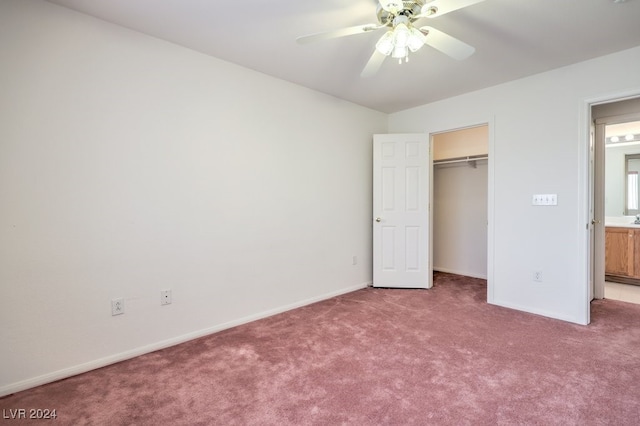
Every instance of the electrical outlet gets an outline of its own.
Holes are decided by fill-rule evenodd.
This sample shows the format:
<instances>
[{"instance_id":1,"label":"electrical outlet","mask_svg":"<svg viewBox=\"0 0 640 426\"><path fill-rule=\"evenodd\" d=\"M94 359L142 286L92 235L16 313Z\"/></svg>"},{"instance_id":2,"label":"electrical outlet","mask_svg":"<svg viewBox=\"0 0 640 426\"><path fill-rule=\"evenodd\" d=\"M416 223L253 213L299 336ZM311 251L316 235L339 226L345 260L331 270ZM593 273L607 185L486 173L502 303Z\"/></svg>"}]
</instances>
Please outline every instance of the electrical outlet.
<instances>
[{"instance_id":1,"label":"electrical outlet","mask_svg":"<svg viewBox=\"0 0 640 426\"><path fill-rule=\"evenodd\" d=\"M542 271L534 271L533 274L533 281L537 282L541 282L543 281L542 276Z\"/></svg>"},{"instance_id":2,"label":"electrical outlet","mask_svg":"<svg viewBox=\"0 0 640 426\"><path fill-rule=\"evenodd\" d=\"M111 308L112 316L114 316L124 314L124 299L122 298L116 298L111 300Z\"/></svg>"},{"instance_id":3,"label":"electrical outlet","mask_svg":"<svg viewBox=\"0 0 640 426\"><path fill-rule=\"evenodd\" d=\"M169 289L165 290L161 290L160 294L161 296L161 305L167 305L172 303L172 299L171 290Z\"/></svg>"},{"instance_id":4,"label":"electrical outlet","mask_svg":"<svg viewBox=\"0 0 640 426\"><path fill-rule=\"evenodd\" d=\"M353 256L352 259L352 265L357 265L358 261L357 256Z\"/></svg>"}]
</instances>

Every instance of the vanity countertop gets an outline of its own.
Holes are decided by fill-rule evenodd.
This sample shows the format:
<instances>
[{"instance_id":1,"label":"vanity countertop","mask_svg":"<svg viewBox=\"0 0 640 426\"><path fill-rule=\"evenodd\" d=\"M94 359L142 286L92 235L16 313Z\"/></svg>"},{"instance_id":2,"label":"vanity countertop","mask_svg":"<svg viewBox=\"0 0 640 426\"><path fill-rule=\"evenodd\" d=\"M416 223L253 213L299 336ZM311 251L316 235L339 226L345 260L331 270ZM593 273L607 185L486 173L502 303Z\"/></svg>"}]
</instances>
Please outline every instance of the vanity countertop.
<instances>
[{"instance_id":1,"label":"vanity countertop","mask_svg":"<svg viewBox=\"0 0 640 426\"><path fill-rule=\"evenodd\" d=\"M613 227L634 228L640 228L640 224L634 224L635 216L624 216L620 217L605 217L605 227Z\"/></svg>"}]
</instances>

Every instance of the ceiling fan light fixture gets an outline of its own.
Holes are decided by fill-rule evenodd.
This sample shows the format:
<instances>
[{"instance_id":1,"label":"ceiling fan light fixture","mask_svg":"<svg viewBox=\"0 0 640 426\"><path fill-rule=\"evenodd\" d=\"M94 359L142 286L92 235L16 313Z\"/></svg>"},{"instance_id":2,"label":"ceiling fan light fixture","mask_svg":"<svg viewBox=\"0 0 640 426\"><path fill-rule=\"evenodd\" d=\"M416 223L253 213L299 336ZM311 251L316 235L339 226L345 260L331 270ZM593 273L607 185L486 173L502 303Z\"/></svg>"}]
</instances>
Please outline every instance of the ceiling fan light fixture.
<instances>
[{"instance_id":1,"label":"ceiling fan light fixture","mask_svg":"<svg viewBox=\"0 0 640 426\"><path fill-rule=\"evenodd\" d=\"M386 56L390 55L394 48L394 34L392 30L385 33L379 40L376 44L376 49L382 54Z\"/></svg>"},{"instance_id":2,"label":"ceiling fan light fixture","mask_svg":"<svg viewBox=\"0 0 640 426\"><path fill-rule=\"evenodd\" d=\"M392 53L392 57L399 60L399 63L402 63L402 59L405 59L405 61L408 61L408 47L406 46L395 46Z\"/></svg>"},{"instance_id":3,"label":"ceiling fan light fixture","mask_svg":"<svg viewBox=\"0 0 640 426\"><path fill-rule=\"evenodd\" d=\"M423 33L416 28L412 27L410 31L410 34L407 45L411 52L415 52L421 48L425 43L425 37Z\"/></svg>"},{"instance_id":4,"label":"ceiling fan light fixture","mask_svg":"<svg viewBox=\"0 0 640 426\"><path fill-rule=\"evenodd\" d=\"M411 34L409 29L406 24L400 22L394 29L394 43L396 47L407 47Z\"/></svg>"},{"instance_id":5,"label":"ceiling fan light fixture","mask_svg":"<svg viewBox=\"0 0 640 426\"><path fill-rule=\"evenodd\" d=\"M415 52L421 48L425 43L425 35L411 24L407 17L403 16L395 17L393 29L388 31L380 38L376 44L376 50L380 53L386 56L390 56L402 63L402 59L408 61L409 52Z\"/></svg>"}]
</instances>

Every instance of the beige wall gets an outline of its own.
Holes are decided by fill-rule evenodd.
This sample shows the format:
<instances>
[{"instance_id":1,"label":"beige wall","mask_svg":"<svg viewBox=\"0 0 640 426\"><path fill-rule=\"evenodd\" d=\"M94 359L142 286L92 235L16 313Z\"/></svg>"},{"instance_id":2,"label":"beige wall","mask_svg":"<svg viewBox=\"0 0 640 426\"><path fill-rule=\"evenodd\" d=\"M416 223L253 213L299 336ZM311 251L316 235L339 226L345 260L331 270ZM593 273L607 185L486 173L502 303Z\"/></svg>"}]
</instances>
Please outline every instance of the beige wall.
<instances>
[{"instance_id":1,"label":"beige wall","mask_svg":"<svg viewBox=\"0 0 640 426\"><path fill-rule=\"evenodd\" d=\"M440 133L433 136L433 161L456 158L469 156L488 155L488 126L478 126L451 132Z\"/></svg>"}]
</instances>

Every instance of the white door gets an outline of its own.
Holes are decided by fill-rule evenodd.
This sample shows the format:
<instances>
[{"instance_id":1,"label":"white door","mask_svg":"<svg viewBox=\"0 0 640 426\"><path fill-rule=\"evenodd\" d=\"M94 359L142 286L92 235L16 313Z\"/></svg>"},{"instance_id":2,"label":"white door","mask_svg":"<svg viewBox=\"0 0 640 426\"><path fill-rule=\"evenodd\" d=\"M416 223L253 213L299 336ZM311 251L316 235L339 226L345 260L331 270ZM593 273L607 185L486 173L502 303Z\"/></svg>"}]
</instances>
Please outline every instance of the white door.
<instances>
[{"instance_id":1,"label":"white door","mask_svg":"<svg viewBox=\"0 0 640 426\"><path fill-rule=\"evenodd\" d=\"M427 134L374 134L373 150L373 287L430 288L432 281L432 273L430 263L429 212L430 190L430 169L429 140Z\"/></svg>"}]
</instances>

